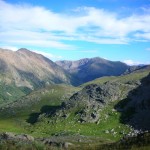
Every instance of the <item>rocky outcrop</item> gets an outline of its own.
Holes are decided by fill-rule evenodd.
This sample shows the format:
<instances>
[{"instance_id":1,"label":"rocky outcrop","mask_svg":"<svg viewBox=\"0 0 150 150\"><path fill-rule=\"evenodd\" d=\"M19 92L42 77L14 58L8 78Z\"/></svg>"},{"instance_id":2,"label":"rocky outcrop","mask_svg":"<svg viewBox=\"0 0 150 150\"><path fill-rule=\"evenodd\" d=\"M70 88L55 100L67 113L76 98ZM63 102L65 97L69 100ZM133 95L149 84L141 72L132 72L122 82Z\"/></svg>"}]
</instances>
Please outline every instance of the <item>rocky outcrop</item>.
<instances>
[{"instance_id":1,"label":"rocky outcrop","mask_svg":"<svg viewBox=\"0 0 150 150\"><path fill-rule=\"evenodd\" d=\"M126 123L134 127L135 129L140 130L150 130L150 91L150 73L149 75L141 80L139 85L134 89L129 92L127 98L119 102L116 106L116 108L119 112L120 109L122 113L121 118L120 118L123 123Z\"/></svg>"},{"instance_id":2,"label":"rocky outcrop","mask_svg":"<svg viewBox=\"0 0 150 150\"><path fill-rule=\"evenodd\" d=\"M68 149L68 147L73 145L73 144L64 140L58 140L58 139L54 137L50 138L36 138L36 139L32 136L25 134L16 134L9 132L4 132L6 133L1 133L0 136L0 141L1 143L10 141L14 141L13 142L15 146L15 143L19 143L17 142L24 144L30 144L31 147L32 145L34 149L35 144L34 146L34 143L39 143L45 147L45 149L51 149L56 148L57 150L57 148L61 149L59 148L64 149Z\"/></svg>"},{"instance_id":3,"label":"rocky outcrop","mask_svg":"<svg viewBox=\"0 0 150 150\"><path fill-rule=\"evenodd\" d=\"M63 148L67 149L69 146L73 145L73 144L69 142L59 141L54 140L46 138L45 140L44 138L40 140L43 144L53 147Z\"/></svg>"},{"instance_id":4,"label":"rocky outcrop","mask_svg":"<svg viewBox=\"0 0 150 150\"><path fill-rule=\"evenodd\" d=\"M7 132L3 133L1 133L0 136L0 140L11 140L24 141L28 141L33 142L34 141L34 137L31 136L26 134L19 134L19 135Z\"/></svg>"},{"instance_id":5,"label":"rocky outcrop","mask_svg":"<svg viewBox=\"0 0 150 150\"><path fill-rule=\"evenodd\" d=\"M94 122L98 123L100 118L100 112L103 108L105 106L109 103L114 101L117 100L122 99L127 96L128 91L132 89L133 87L130 86L130 85L117 82L108 82L102 85L92 84L86 86L80 91L76 93L72 96L70 97L69 101L64 102L59 110L56 111L55 115L58 117L66 118L69 116L70 112L75 111L76 118L78 118L78 121L82 123L87 122Z\"/></svg>"}]
</instances>

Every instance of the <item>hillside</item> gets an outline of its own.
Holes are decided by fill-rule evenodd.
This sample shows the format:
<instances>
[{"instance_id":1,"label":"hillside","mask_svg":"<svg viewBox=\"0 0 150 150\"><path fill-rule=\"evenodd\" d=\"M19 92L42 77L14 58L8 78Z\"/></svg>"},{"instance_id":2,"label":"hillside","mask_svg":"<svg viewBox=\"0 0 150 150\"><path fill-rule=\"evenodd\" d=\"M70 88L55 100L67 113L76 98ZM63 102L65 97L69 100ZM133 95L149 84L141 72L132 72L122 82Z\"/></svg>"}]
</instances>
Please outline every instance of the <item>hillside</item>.
<instances>
[{"instance_id":1,"label":"hillside","mask_svg":"<svg viewBox=\"0 0 150 150\"><path fill-rule=\"evenodd\" d=\"M69 99L69 98L73 93L77 92L80 88L76 88L72 86L62 84L59 84L55 85L50 85L46 87L32 92L26 96L20 98L3 106L4 105L0 105L0 132L4 131L11 132L19 132L30 133L30 129L25 130L24 128L28 127L28 124L36 122L38 118L37 117L42 113L48 112L50 110L56 108L61 105L61 103Z\"/></svg>"},{"instance_id":2,"label":"hillside","mask_svg":"<svg viewBox=\"0 0 150 150\"><path fill-rule=\"evenodd\" d=\"M69 101L63 103L61 108L59 109L61 110L56 111L55 117L61 117L66 116L66 118L69 117L73 112L75 117L74 120L78 122L85 123L89 122L90 123L94 122L99 124L101 121L101 113L109 104L113 104L114 109L120 113L121 114L120 119L121 123L130 125L131 126L135 129L142 130L150 130L149 126L150 124L150 118L149 114L150 106L150 96L149 92L150 88L150 76L149 71L150 73L149 67L144 68L127 75L116 77L104 77L96 80L92 82L87 83L84 85L82 90L70 97Z\"/></svg>"},{"instance_id":3,"label":"hillside","mask_svg":"<svg viewBox=\"0 0 150 150\"><path fill-rule=\"evenodd\" d=\"M5 106L0 108L0 132L13 132L19 134L24 133L32 136L45 143L52 143L43 147L50 149L53 144L55 148L60 146L60 144L68 142L72 144L73 148L78 148L87 149L87 144L90 144L89 148L106 149L113 146L115 148L119 146L124 147L125 144L113 143L128 135L135 146L136 145L135 141L139 138L132 138L144 131L149 131L149 115L144 115L149 113L149 86L150 72L149 67L140 69L126 75L107 77L103 77L82 85L78 88L71 86L60 84L62 85L50 85L45 88L35 91L28 95ZM142 147L147 143L144 138L144 142ZM129 141L127 138L127 143L131 141L129 137Z\"/></svg>"},{"instance_id":4,"label":"hillside","mask_svg":"<svg viewBox=\"0 0 150 150\"><path fill-rule=\"evenodd\" d=\"M139 85L138 87L134 89L129 92L127 98L122 101L119 102L115 107L116 109L122 113L121 118L120 119L122 123L126 123L138 130L150 130L150 91L150 73L148 76L140 80Z\"/></svg>"},{"instance_id":5,"label":"hillside","mask_svg":"<svg viewBox=\"0 0 150 150\"><path fill-rule=\"evenodd\" d=\"M73 74L67 70L65 71L60 67L48 59L40 55L25 49L21 49L15 52L5 50L1 50L1 68L0 83L1 92L0 119L0 132L12 132L0 134L6 144L1 144L0 146L7 146L17 142L19 138L25 138L30 137L25 134L33 136L37 142L42 144L43 148L51 149L51 146L55 148L60 147L66 143L71 143L71 147L74 149L79 148L87 149L87 144L90 144L89 149L98 148L106 149L112 146L115 148L125 145L117 141L127 136L131 137L132 142L130 146L132 147L138 139L137 135L150 130L149 125L150 115L150 96L149 92L150 88L150 70L149 65L145 66L128 68L126 72L120 76L106 76L84 83L78 87L70 86L76 74ZM90 61L85 59L81 64L86 66ZM148 148L149 148L145 137L143 145L147 144ZM26 142L22 141L23 145L27 147ZM97 68L101 66L98 62ZM93 58L94 61L98 59L100 58ZM33 142L29 143L34 147ZM130 138L125 140L130 142ZM11 140L8 140L10 135Z\"/></svg>"},{"instance_id":6,"label":"hillside","mask_svg":"<svg viewBox=\"0 0 150 150\"><path fill-rule=\"evenodd\" d=\"M94 57L96 58L90 58L92 59L87 58L75 61L57 61L56 64L57 64L69 72L74 76L81 82L79 83L84 83L95 79L100 77L107 76L118 76L122 74L130 67L123 63L118 61L116 62L107 60L99 57Z\"/></svg>"},{"instance_id":7,"label":"hillside","mask_svg":"<svg viewBox=\"0 0 150 150\"><path fill-rule=\"evenodd\" d=\"M149 70L150 70L150 65L139 65L135 66L131 66L125 71L124 75L127 74L134 72L140 72L146 70L144 71Z\"/></svg>"},{"instance_id":8,"label":"hillside","mask_svg":"<svg viewBox=\"0 0 150 150\"><path fill-rule=\"evenodd\" d=\"M109 75L107 76L113 75L117 76L123 73L127 70L128 66L120 62L114 62L106 60L101 58L83 59L75 62L67 61L53 62L47 58L41 55L26 49L22 48L17 51L13 51L5 49L0 49L0 104L4 104L19 99L19 98L28 94L35 90L46 86L50 84L58 84L62 83L74 85L79 85L86 82L102 76Z\"/></svg>"},{"instance_id":9,"label":"hillside","mask_svg":"<svg viewBox=\"0 0 150 150\"><path fill-rule=\"evenodd\" d=\"M104 79L100 78L98 83L90 84L83 87L83 89L71 96L68 101L63 102L61 106L54 110L56 111L52 113L50 111L46 114L42 116L41 114L39 117L39 121L35 123L36 133L38 128L40 126L44 127L39 129L43 132L45 128L50 128L46 126L47 122L52 129L49 133L58 135L65 134L73 134L78 133L82 135L93 135L103 137L103 138L118 139L124 135L129 133L130 134L136 132L136 130L140 131L149 130L149 115L143 115L145 114L149 114L149 104L150 97L148 93L149 87L149 70L142 70L144 71L137 72L122 76L111 78L107 82L100 81ZM133 98L133 94L130 93L135 93ZM54 127L51 125L55 124Z\"/></svg>"},{"instance_id":10,"label":"hillside","mask_svg":"<svg viewBox=\"0 0 150 150\"><path fill-rule=\"evenodd\" d=\"M20 97L25 95L38 88L45 87L43 86L55 83L62 83L71 84L71 76L67 73L63 69L47 58L39 54L30 51L26 49L20 49L16 52L9 50L4 49L0 49L0 99L0 103L3 103L9 101L18 99Z\"/></svg>"}]
</instances>

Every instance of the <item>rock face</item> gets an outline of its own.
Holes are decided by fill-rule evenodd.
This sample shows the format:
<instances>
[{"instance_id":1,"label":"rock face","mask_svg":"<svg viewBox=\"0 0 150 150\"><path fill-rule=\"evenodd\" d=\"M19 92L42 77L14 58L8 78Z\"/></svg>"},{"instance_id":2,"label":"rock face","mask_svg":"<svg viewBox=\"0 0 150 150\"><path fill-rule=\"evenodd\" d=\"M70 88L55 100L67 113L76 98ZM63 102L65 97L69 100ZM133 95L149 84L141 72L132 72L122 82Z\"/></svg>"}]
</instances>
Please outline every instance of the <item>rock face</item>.
<instances>
[{"instance_id":1,"label":"rock face","mask_svg":"<svg viewBox=\"0 0 150 150\"><path fill-rule=\"evenodd\" d=\"M69 112L71 112L75 111L76 117L77 117L79 122L98 122L100 118L100 113L101 109L105 106L110 102L120 99L126 96L128 91L129 90L124 91L124 94L123 91L120 89L123 87L127 87L125 88L130 89L128 86L120 83L112 82L108 82L102 85L92 84L85 87L80 91L76 93L71 97L70 97L69 101L63 103L60 110L56 112L56 116L66 118L69 116Z\"/></svg>"},{"instance_id":2,"label":"rock face","mask_svg":"<svg viewBox=\"0 0 150 150\"><path fill-rule=\"evenodd\" d=\"M136 129L141 130L150 130L150 91L150 73L148 76L144 78L140 81L140 85L136 88L128 93L127 99L123 100L125 105L122 105L121 101L117 106L117 108L122 108L122 114L121 118L122 122L124 122L132 126Z\"/></svg>"},{"instance_id":3,"label":"rock face","mask_svg":"<svg viewBox=\"0 0 150 150\"><path fill-rule=\"evenodd\" d=\"M93 58L89 59L87 58L75 61L57 61L56 63L63 68L68 71L80 81L78 84L87 82L103 76L117 76L122 74L130 67L123 63L118 61L118 62L109 61L98 57Z\"/></svg>"}]
</instances>

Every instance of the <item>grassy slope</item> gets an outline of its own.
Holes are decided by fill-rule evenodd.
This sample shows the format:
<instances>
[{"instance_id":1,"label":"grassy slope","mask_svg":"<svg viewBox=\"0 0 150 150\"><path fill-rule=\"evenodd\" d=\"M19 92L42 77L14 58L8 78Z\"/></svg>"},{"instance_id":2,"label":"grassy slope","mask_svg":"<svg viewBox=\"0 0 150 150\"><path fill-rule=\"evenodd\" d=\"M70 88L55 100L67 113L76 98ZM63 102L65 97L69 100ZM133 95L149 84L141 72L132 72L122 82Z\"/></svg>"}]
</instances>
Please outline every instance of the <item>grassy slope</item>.
<instances>
[{"instance_id":1,"label":"grassy slope","mask_svg":"<svg viewBox=\"0 0 150 150\"><path fill-rule=\"evenodd\" d=\"M26 133L34 136L35 137L48 137L51 135L83 135L93 137L99 137L105 139L103 140L109 139L112 141L116 141L120 139L123 135L123 133L128 133L130 129L129 127L119 122L120 113L113 110L114 105L119 101L111 103L101 111L101 119L99 124L87 123L83 124L76 122L76 117L73 112L67 119L63 119L57 120L56 117L53 121L49 118L41 116L41 120L32 125L25 121L30 118L32 114L40 114L42 106L59 106L63 100L67 100L67 97L81 88L76 88L64 85L53 85L55 86L50 86L43 90L40 90L32 93L27 97L27 101L24 108L15 109L15 115L8 112L9 109L0 114L0 132L6 131L20 133ZM108 81L116 82L118 81L123 83L128 82L139 80L148 75L149 71L148 70L144 71L136 72L125 76L113 77L106 77L100 78L80 86L84 87L85 85L93 83L100 84L104 83ZM40 101L35 99L40 97ZM113 135L113 132L116 132L117 133ZM31 100L34 99L34 102ZM112 132L111 130L115 130Z\"/></svg>"},{"instance_id":2,"label":"grassy slope","mask_svg":"<svg viewBox=\"0 0 150 150\"><path fill-rule=\"evenodd\" d=\"M38 136L41 132L45 134L45 136L51 134L51 135L56 134L73 134L77 133L83 135L93 136L97 136L102 137L107 139L108 138L112 140L117 140L124 135L122 134L128 133L130 129L127 125L124 125L119 122L120 115L121 115L119 112L113 111L114 105L118 103L119 100L112 103L111 103L101 111L101 119L99 124L87 123L82 124L77 122L76 123L76 119L75 112L72 112L70 116L66 119L60 119L59 117L59 121L56 117L52 122L51 119L46 117L42 116L40 121L35 124L33 128L33 134L37 135ZM107 81L116 82L126 83L127 82L134 82L141 79L146 76L147 76L149 72L147 69L146 71L136 72L129 74L125 76L113 77L105 77L95 80L92 82L86 84L87 85L88 84L94 83L101 84ZM116 131L116 134L111 134ZM81 87L85 86L85 85L84 83ZM107 132L107 129L109 133L105 133ZM114 130L113 132L110 130Z\"/></svg>"},{"instance_id":3,"label":"grassy slope","mask_svg":"<svg viewBox=\"0 0 150 150\"><path fill-rule=\"evenodd\" d=\"M129 131L129 127L121 124L120 122L119 124L119 118L120 114L117 112L112 111L114 105L113 103L105 107L101 113L101 119L99 124L89 123L84 123L82 124L75 121L77 120L73 119L76 117L73 113L66 119L55 120L55 121L49 123L47 122L51 120L48 118L46 118L42 117L42 120L34 125L33 130L32 130L34 135L35 134L37 136L41 134L39 133L44 133L46 137L46 135L54 135L52 134L59 135L63 134L61 135L79 134L89 136L93 136L100 137L105 139L118 140L122 135L121 131L125 131L123 132L126 133ZM118 134L114 135L113 135L111 131L113 129ZM107 114L108 118L106 120L105 117ZM106 133L106 130L110 131L108 132L110 133Z\"/></svg>"},{"instance_id":4,"label":"grassy slope","mask_svg":"<svg viewBox=\"0 0 150 150\"><path fill-rule=\"evenodd\" d=\"M25 121L30 118L31 114L37 114L41 112L41 108L44 106L57 106L61 104L63 100L69 99L66 97L68 97L73 93L79 89L80 88L75 88L71 86L63 85L51 85L44 89L43 89L33 92L27 96L19 100L17 100L14 104L14 102L9 104L0 114L0 132L9 131L9 132L26 133L30 133L30 131L28 129L30 128L30 124Z\"/></svg>"},{"instance_id":5,"label":"grassy slope","mask_svg":"<svg viewBox=\"0 0 150 150\"><path fill-rule=\"evenodd\" d=\"M26 95L26 92L23 91L23 89L19 88L14 85L5 85L4 83L0 83L0 105L3 105L8 103L14 101L19 98Z\"/></svg>"},{"instance_id":6,"label":"grassy slope","mask_svg":"<svg viewBox=\"0 0 150 150\"><path fill-rule=\"evenodd\" d=\"M139 80L143 78L148 75L150 71L148 70L142 70L144 71L140 70L142 71L137 71L130 74L120 76L116 76L104 77L98 78L94 80L81 85L80 87L83 87L90 84L102 84L108 81L120 81L118 82L124 83L130 81L134 81Z\"/></svg>"}]
</instances>

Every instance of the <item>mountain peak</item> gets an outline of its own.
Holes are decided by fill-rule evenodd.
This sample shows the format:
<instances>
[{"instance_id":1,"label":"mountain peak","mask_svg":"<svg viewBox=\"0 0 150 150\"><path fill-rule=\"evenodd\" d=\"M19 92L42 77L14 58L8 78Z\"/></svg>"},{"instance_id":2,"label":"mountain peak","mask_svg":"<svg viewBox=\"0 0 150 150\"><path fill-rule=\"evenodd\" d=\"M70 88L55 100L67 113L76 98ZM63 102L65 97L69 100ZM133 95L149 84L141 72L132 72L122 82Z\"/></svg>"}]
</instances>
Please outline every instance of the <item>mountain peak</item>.
<instances>
[{"instance_id":1,"label":"mountain peak","mask_svg":"<svg viewBox=\"0 0 150 150\"><path fill-rule=\"evenodd\" d=\"M16 51L31 51L25 48L21 48Z\"/></svg>"},{"instance_id":2,"label":"mountain peak","mask_svg":"<svg viewBox=\"0 0 150 150\"><path fill-rule=\"evenodd\" d=\"M29 50L25 48L21 48L16 51L19 52L29 54L34 53L34 52Z\"/></svg>"},{"instance_id":3,"label":"mountain peak","mask_svg":"<svg viewBox=\"0 0 150 150\"><path fill-rule=\"evenodd\" d=\"M83 83L89 81L90 81L103 76L117 76L122 74L130 67L125 64L121 62L111 61L99 57L95 57L93 58L86 58L75 61L57 61L56 63L60 66L66 70L74 76Z\"/></svg>"},{"instance_id":4,"label":"mountain peak","mask_svg":"<svg viewBox=\"0 0 150 150\"><path fill-rule=\"evenodd\" d=\"M22 86L31 88L32 87L38 87L47 83L47 82L52 83L70 83L70 78L68 74L61 68L47 58L46 58L40 54L38 54L25 48L22 48L16 51L6 50L0 49L0 71L2 70L4 74L4 69L5 71L5 73L10 74L11 77L7 76L6 77L6 81L10 80L10 82L14 81L16 86L20 87Z\"/></svg>"},{"instance_id":5,"label":"mountain peak","mask_svg":"<svg viewBox=\"0 0 150 150\"><path fill-rule=\"evenodd\" d=\"M17 50L16 53L20 55L21 54L22 56L22 54L28 57L39 58L42 56L42 55L35 52L27 49L25 48L21 48ZM44 56L43 55L43 57L44 57Z\"/></svg>"}]
</instances>

